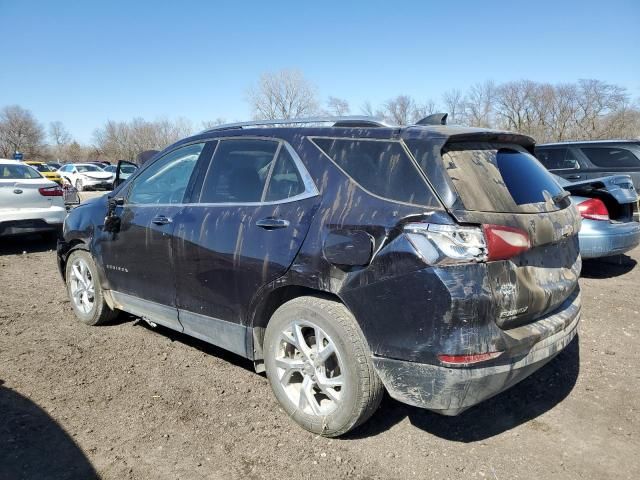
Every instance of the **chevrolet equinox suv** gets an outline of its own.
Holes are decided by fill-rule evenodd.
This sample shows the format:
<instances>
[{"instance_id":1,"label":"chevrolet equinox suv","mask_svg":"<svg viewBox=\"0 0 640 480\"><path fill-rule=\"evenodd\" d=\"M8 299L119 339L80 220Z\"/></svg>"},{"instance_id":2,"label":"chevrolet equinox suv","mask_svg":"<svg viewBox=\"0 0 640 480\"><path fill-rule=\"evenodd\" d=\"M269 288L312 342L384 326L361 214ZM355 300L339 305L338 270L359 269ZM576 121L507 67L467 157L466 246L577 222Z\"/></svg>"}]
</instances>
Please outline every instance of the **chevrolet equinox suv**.
<instances>
[{"instance_id":1,"label":"chevrolet equinox suv","mask_svg":"<svg viewBox=\"0 0 640 480\"><path fill-rule=\"evenodd\" d=\"M378 408L384 389L398 401L453 416L521 381L560 352L576 336L580 313L579 276L581 265L578 247L579 216L565 193L533 155L534 140L515 133L448 126L427 119L409 127L390 126L367 117L346 117L337 119L290 120L224 125L180 141L159 153L106 196L86 201L68 215L58 250L59 265L77 318L89 325L103 324L122 311L198 338L252 360L258 372L265 371L273 391L285 411L306 430L326 436L338 436L365 422Z\"/></svg>"}]
</instances>

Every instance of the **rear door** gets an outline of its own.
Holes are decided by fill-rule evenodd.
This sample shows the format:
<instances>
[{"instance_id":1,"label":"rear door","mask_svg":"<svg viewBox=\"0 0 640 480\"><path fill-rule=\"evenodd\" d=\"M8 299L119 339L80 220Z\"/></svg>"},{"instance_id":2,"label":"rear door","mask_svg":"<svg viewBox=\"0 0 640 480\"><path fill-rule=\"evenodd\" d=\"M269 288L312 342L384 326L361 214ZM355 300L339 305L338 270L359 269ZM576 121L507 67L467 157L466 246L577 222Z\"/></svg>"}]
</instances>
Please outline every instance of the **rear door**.
<instances>
[{"instance_id":1,"label":"rear door","mask_svg":"<svg viewBox=\"0 0 640 480\"><path fill-rule=\"evenodd\" d=\"M435 189L453 191L455 200L449 203L449 210L458 222L468 224L489 224L515 227L527 232L531 243L531 249L511 259L487 262L487 279L502 313L495 321L500 327L509 328L532 321L556 308L576 291L581 264L577 236L580 226L579 215L550 173L522 146L516 143L488 142L449 142L444 145L439 155L433 155L426 144L416 140L407 140L408 144L419 164L427 171L438 161L446 173L442 178L446 186L440 185Z\"/></svg>"},{"instance_id":2,"label":"rear door","mask_svg":"<svg viewBox=\"0 0 640 480\"><path fill-rule=\"evenodd\" d=\"M204 177L200 194L182 211L176 224L174 244L179 316L185 332L239 354L246 355L246 313L252 301L261 288L284 274L293 261L308 231L313 214L319 202L317 190L293 149L286 143L278 140L237 138L221 140Z\"/></svg>"}]
</instances>

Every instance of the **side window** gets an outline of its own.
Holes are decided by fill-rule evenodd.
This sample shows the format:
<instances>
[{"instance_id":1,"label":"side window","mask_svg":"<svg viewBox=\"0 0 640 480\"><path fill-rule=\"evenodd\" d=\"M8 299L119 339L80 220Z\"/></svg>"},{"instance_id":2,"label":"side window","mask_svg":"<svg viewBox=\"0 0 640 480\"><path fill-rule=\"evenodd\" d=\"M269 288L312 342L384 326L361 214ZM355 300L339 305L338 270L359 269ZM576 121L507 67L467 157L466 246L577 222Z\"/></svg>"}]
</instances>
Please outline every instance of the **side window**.
<instances>
[{"instance_id":1,"label":"side window","mask_svg":"<svg viewBox=\"0 0 640 480\"><path fill-rule=\"evenodd\" d=\"M565 148L536 149L536 156L545 167L549 170L576 169L580 168L578 162L573 156L570 149Z\"/></svg>"},{"instance_id":2,"label":"side window","mask_svg":"<svg viewBox=\"0 0 640 480\"><path fill-rule=\"evenodd\" d=\"M640 167L640 161L636 155L630 150L624 148L614 147L609 147L605 148L601 147L594 147L590 148L581 148L582 152L586 155L593 164L599 167L608 168Z\"/></svg>"},{"instance_id":3,"label":"side window","mask_svg":"<svg viewBox=\"0 0 640 480\"><path fill-rule=\"evenodd\" d=\"M343 139L314 138L313 142L349 176L366 190L374 194L388 199L406 203L422 205L429 205L433 203L430 189L423 179L420 173L399 142L395 141L374 141Z\"/></svg>"},{"instance_id":4,"label":"side window","mask_svg":"<svg viewBox=\"0 0 640 480\"><path fill-rule=\"evenodd\" d=\"M200 199L200 203L238 203L261 202L266 182L279 144L275 141L248 139L232 139L220 141L205 178Z\"/></svg>"},{"instance_id":5,"label":"side window","mask_svg":"<svg viewBox=\"0 0 640 480\"><path fill-rule=\"evenodd\" d=\"M305 186L302 178L289 151L283 146L280 150L273 169L271 175L265 198L265 201L274 201L283 200L304 193Z\"/></svg>"},{"instance_id":6,"label":"side window","mask_svg":"<svg viewBox=\"0 0 640 480\"><path fill-rule=\"evenodd\" d=\"M169 153L156 161L136 178L129 190L128 203L135 204L151 204L182 203L188 183L197 161L204 147L204 142L180 148Z\"/></svg>"}]
</instances>

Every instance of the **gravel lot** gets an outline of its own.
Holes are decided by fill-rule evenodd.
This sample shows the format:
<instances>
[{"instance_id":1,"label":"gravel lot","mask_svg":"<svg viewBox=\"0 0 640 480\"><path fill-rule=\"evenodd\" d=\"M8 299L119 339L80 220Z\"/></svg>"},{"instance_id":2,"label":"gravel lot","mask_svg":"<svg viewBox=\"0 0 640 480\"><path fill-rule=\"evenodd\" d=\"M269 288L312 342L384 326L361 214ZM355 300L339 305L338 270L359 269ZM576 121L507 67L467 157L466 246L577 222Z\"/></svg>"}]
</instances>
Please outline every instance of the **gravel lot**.
<instances>
[{"instance_id":1,"label":"gravel lot","mask_svg":"<svg viewBox=\"0 0 640 480\"><path fill-rule=\"evenodd\" d=\"M37 239L0 242L0 479L38 478L106 479L353 478L521 479L528 478L640 479L640 368L640 289L639 249L613 261L585 263L582 285L584 307L580 337L546 367L511 390L456 417L446 418L387 399L367 425L343 439L326 439L309 434L294 425L277 406L265 377L254 373L249 362L204 343L159 327L154 330L131 317L106 327L87 327L75 320L55 264L54 245Z\"/></svg>"}]
</instances>

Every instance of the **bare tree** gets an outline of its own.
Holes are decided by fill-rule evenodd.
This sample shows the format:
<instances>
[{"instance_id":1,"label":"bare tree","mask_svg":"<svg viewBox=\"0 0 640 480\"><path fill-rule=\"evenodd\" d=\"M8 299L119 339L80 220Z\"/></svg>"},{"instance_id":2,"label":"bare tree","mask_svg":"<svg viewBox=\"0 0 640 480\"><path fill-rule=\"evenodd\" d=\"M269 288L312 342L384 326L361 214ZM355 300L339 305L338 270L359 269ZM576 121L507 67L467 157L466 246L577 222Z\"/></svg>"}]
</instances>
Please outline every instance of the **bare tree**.
<instances>
[{"instance_id":1,"label":"bare tree","mask_svg":"<svg viewBox=\"0 0 640 480\"><path fill-rule=\"evenodd\" d=\"M34 157L42 153L44 141L44 132L42 127L29 110L27 110L17 105L11 105L3 108L0 112L0 156L10 158L14 152L20 152L24 153L26 157Z\"/></svg>"},{"instance_id":2,"label":"bare tree","mask_svg":"<svg viewBox=\"0 0 640 480\"><path fill-rule=\"evenodd\" d=\"M205 130L211 129L217 126L227 123L226 119L221 117L217 117L217 118L213 120L203 121L202 124L202 128Z\"/></svg>"},{"instance_id":3,"label":"bare tree","mask_svg":"<svg viewBox=\"0 0 640 480\"><path fill-rule=\"evenodd\" d=\"M384 118L385 114L382 110L378 108L374 108L370 101L365 101L360 108L362 115L373 117Z\"/></svg>"},{"instance_id":4,"label":"bare tree","mask_svg":"<svg viewBox=\"0 0 640 480\"><path fill-rule=\"evenodd\" d=\"M59 146L63 146L69 144L72 140L71 136L65 128L61 121L54 121L49 124L49 136L53 144Z\"/></svg>"},{"instance_id":5,"label":"bare tree","mask_svg":"<svg viewBox=\"0 0 640 480\"><path fill-rule=\"evenodd\" d=\"M494 118L495 105L497 94L497 89L494 81L487 81L483 83L477 83L471 86L464 99L464 122L470 126L487 128L494 125Z\"/></svg>"},{"instance_id":6,"label":"bare tree","mask_svg":"<svg viewBox=\"0 0 640 480\"><path fill-rule=\"evenodd\" d=\"M461 116L463 108L463 97L462 92L458 89L451 89L443 94L442 98L445 109L448 114L448 122L454 124L462 121Z\"/></svg>"},{"instance_id":7,"label":"bare tree","mask_svg":"<svg viewBox=\"0 0 640 480\"><path fill-rule=\"evenodd\" d=\"M386 119L399 125L408 125L414 122L416 115L416 103L409 95L400 95L387 101L384 105L384 115Z\"/></svg>"},{"instance_id":8,"label":"bare tree","mask_svg":"<svg viewBox=\"0 0 640 480\"><path fill-rule=\"evenodd\" d=\"M282 71L264 73L257 84L249 90L247 95L252 111L253 116L256 120L298 118L315 115L319 110L317 98L316 89L298 70L280 70Z\"/></svg>"},{"instance_id":9,"label":"bare tree","mask_svg":"<svg viewBox=\"0 0 640 480\"><path fill-rule=\"evenodd\" d=\"M336 97L330 96L327 101L327 110L330 115L341 116L348 115L350 111L349 104L347 100L341 99Z\"/></svg>"}]
</instances>

